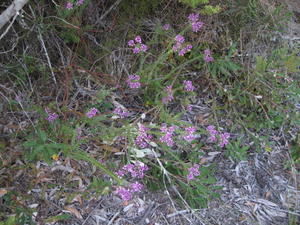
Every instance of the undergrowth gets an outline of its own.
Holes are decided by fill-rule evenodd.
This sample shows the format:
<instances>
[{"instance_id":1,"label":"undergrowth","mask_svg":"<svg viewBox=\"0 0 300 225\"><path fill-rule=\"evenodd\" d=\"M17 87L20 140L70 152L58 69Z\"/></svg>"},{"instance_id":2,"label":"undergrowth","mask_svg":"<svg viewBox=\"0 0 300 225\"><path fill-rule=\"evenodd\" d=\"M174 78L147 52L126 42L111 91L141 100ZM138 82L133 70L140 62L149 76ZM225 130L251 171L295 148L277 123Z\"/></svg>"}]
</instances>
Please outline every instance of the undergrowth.
<instances>
[{"instance_id":1,"label":"undergrowth","mask_svg":"<svg viewBox=\"0 0 300 225\"><path fill-rule=\"evenodd\" d=\"M288 45L280 44L267 55L254 54L249 56L244 56L238 36L247 25L268 30L281 30L283 21L288 17L282 11L282 6L277 6L273 12L266 12L257 0L242 1L241 7L229 6L233 1L228 1L229 9L220 4L214 4L206 0L186 0L175 3L189 14L182 15L182 24L168 23L173 15L149 26L142 19L156 11L165 1L143 1L125 0L118 7L122 12L116 24L104 25L104 29L84 23L86 9L91 1L86 0L78 6L75 0L67 9L61 4L50 11L55 14L38 22L39 30L44 37L51 33L58 40L63 40L64 45L58 48L62 56L53 59L52 69L56 75L62 75L58 79L64 89L57 98L53 100L54 93L50 90L50 101L43 101L39 96L31 98L36 104L22 98L22 94L16 91L10 92L8 97L10 110L30 112L31 126L15 135L22 140L24 164L42 162L51 165L61 164L68 159L86 162L95 167L101 176L93 178L88 190L94 190L98 196L111 193L120 197L126 204L145 188L152 190L171 190L179 202L193 209L207 207L209 201L219 196L215 175L216 165L205 161L209 149L219 152L235 161L245 160L250 152L261 148L271 152L272 145L263 134L264 129L286 129L290 126L299 126L299 108L295 107L299 99L299 51L291 49ZM7 62L3 80L11 83L17 88L31 89L30 94L34 95L35 90L41 91L35 84L51 83L53 78L50 74L49 63L38 64L41 60L25 51L20 59L24 62L20 67ZM4 214L0 214L1 219L5 219L7 224L31 224L32 211L15 205L17 201L12 199L13 191L9 191L2 199L4 210L19 215L7 218ZM228 33L220 35L232 40L216 44L208 37L213 36L212 21L218 18L232 18ZM197 107L196 100L201 97L205 100L205 105L212 109L208 121L195 123L183 118ZM137 20L135 29L129 29L123 40L118 43L106 34L106 40L97 40L91 33L112 31L112 35L118 36L118 30L113 31L114 26L121 27L131 22L133 17ZM250 147L244 143L241 131L250 136L256 145ZM291 149L295 162L299 163L299 141ZM56 221L69 219L68 214L63 214L49 220ZM62 55L69 50L73 53L67 60ZM228 123L220 122L222 117L227 119ZM130 13L130 18L123 18ZM60 65L59 60L66 64ZM94 145L95 149L87 147Z\"/></svg>"}]
</instances>

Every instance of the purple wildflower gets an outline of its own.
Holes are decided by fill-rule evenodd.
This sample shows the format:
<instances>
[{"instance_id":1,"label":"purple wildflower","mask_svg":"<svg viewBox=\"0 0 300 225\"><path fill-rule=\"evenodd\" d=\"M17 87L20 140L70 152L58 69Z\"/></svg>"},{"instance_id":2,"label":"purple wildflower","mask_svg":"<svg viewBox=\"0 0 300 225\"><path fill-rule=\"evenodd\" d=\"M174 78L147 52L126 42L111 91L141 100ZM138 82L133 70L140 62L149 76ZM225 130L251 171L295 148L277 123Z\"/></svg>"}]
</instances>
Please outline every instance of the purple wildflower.
<instances>
[{"instance_id":1,"label":"purple wildflower","mask_svg":"<svg viewBox=\"0 0 300 225\"><path fill-rule=\"evenodd\" d=\"M130 190L123 187L118 187L116 191L114 192L121 197L123 201L128 201L132 199L132 194Z\"/></svg>"},{"instance_id":2,"label":"purple wildflower","mask_svg":"<svg viewBox=\"0 0 300 225\"><path fill-rule=\"evenodd\" d=\"M191 167L188 169L189 173L187 176L187 180L191 180L195 179L195 177L200 175L200 171L199 170L200 166L197 164L196 164L192 167Z\"/></svg>"},{"instance_id":3,"label":"purple wildflower","mask_svg":"<svg viewBox=\"0 0 300 225\"><path fill-rule=\"evenodd\" d=\"M188 105L187 107L187 111L190 112L192 111L192 105Z\"/></svg>"},{"instance_id":4,"label":"purple wildflower","mask_svg":"<svg viewBox=\"0 0 300 225\"><path fill-rule=\"evenodd\" d=\"M135 47L134 49L133 47L133 52L134 54L138 54L140 52L140 48L139 47Z\"/></svg>"},{"instance_id":5,"label":"purple wildflower","mask_svg":"<svg viewBox=\"0 0 300 225\"><path fill-rule=\"evenodd\" d=\"M200 21L196 22L193 22L192 24L192 28L193 32L197 32L196 33L203 27L204 23Z\"/></svg>"},{"instance_id":6,"label":"purple wildflower","mask_svg":"<svg viewBox=\"0 0 300 225\"><path fill-rule=\"evenodd\" d=\"M78 6L83 5L84 1L85 0L78 0L76 4Z\"/></svg>"},{"instance_id":7,"label":"purple wildflower","mask_svg":"<svg viewBox=\"0 0 300 225\"><path fill-rule=\"evenodd\" d=\"M132 47L136 45L135 44L134 40L129 40L128 42L128 46Z\"/></svg>"},{"instance_id":8,"label":"purple wildflower","mask_svg":"<svg viewBox=\"0 0 300 225\"><path fill-rule=\"evenodd\" d=\"M199 20L199 14L193 13L191 13L188 17L189 20L192 26L192 28L193 32L197 32L203 27L204 23L200 21Z\"/></svg>"},{"instance_id":9,"label":"purple wildflower","mask_svg":"<svg viewBox=\"0 0 300 225\"><path fill-rule=\"evenodd\" d=\"M135 38L135 42L141 44L142 42L142 40L140 36L136 36Z\"/></svg>"},{"instance_id":10,"label":"purple wildflower","mask_svg":"<svg viewBox=\"0 0 300 225\"><path fill-rule=\"evenodd\" d=\"M131 186L131 192L140 192L144 187L144 185L138 182L134 182L136 183L132 183Z\"/></svg>"},{"instance_id":11,"label":"purple wildflower","mask_svg":"<svg viewBox=\"0 0 300 225\"><path fill-rule=\"evenodd\" d=\"M141 44L140 49L140 51L146 52L148 50L148 46L144 44Z\"/></svg>"},{"instance_id":12,"label":"purple wildflower","mask_svg":"<svg viewBox=\"0 0 300 225\"><path fill-rule=\"evenodd\" d=\"M148 50L148 46L144 44L142 44L142 40L140 36L136 36L134 40L130 40L128 41L128 45L133 48L132 50L134 54L137 54L141 52L142 50L142 52L146 52Z\"/></svg>"},{"instance_id":13,"label":"purple wildflower","mask_svg":"<svg viewBox=\"0 0 300 225\"><path fill-rule=\"evenodd\" d=\"M171 27L170 24L166 24L163 26L163 30L167 30L165 31L170 30Z\"/></svg>"},{"instance_id":14,"label":"purple wildflower","mask_svg":"<svg viewBox=\"0 0 300 225\"><path fill-rule=\"evenodd\" d=\"M163 97L162 100L163 103L166 104L169 102L170 102L174 99L173 94L172 85L170 85L166 87L165 90L167 94L167 96Z\"/></svg>"},{"instance_id":15,"label":"purple wildflower","mask_svg":"<svg viewBox=\"0 0 300 225\"><path fill-rule=\"evenodd\" d=\"M142 178L144 177L144 173L149 169L148 166L143 163L139 161L138 161L134 164L128 164L123 166L122 169L118 170L116 173L119 177L123 177L124 176L128 173L130 173L131 176L137 178Z\"/></svg>"},{"instance_id":16,"label":"purple wildflower","mask_svg":"<svg viewBox=\"0 0 300 225\"><path fill-rule=\"evenodd\" d=\"M152 137L151 135L147 134L148 127L147 129L144 125L140 124L139 125L139 134L135 140L135 144L142 148L146 148L147 147L149 142L151 141Z\"/></svg>"},{"instance_id":17,"label":"purple wildflower","mask_svg":"<svg viewBox=\"0 0 300 225\"><path fill-rule=\"evenodd\" d=\"M204 54L207 55L211 55L211 51L209 49L205 49L207 50L204 50Z\"/></svg>"},{"instance_id":18,"label":"purple wildflower","mask_svg":"<svg viewBox=\"0 0 300 225\"><path fill-rule=\"evenodd\" d=\"M126 173L127 172L122 169L121 169L117 171L116 174L119 178L123 178L121 177L125 176Z\"/></svg>"},{"instance_id":19,"label":"purple wildflower","mask_svg":"<svg viewBox=\"0 0 300 225\"><path fill-rule=\"evenodd\" d=\"M182 44L178 42L172 47L173 52L174 51L175 52L179 50L181 48Z\"/></svg>"},{"instance_id":20,"label":"purple wildflower","mask_svg":"<svg viewBox=\"0 0 300 225\"><path fill-rule=\"evenodd\" d=\"M207 131L208 131L210 135L209 140L210 142L214 142L217 141L216 134L217 136L218 132L219 131L215 130L215 126L211 125L207 127Z\"/></svg>"},{"instance_id":21,"label":"purple wildflower","mask_svg":"<svg viewBox=\"0 0 300 225\"><path fill-rule=\"evenodd\" d=\"M51 123L55 121L58 117L58 114L50 112L49 109L45 108L45 112L47 113L47 118L44 118Z\"/></svg>"},{"instance_id":22,"label":"purple wildflower","mask_svg":"<svg viewBox=\"0 0 300 225\"><path fill-rule=\"evenodd\" d=\"M230 143L229 142L228 140L230 136L230 134L226 132L226 133L221 134L220 137L220 141L219 146L223 148L225 146Z\"/></svg>"},{"instance_id":23,"label":"purple wildflower","mask_svg":"<svg viewBox=\"0 0 300 225\"><path fill-rule=\"evenodd\" d=\"M187 52L186 49L184 49L184 48L180 50L178 54L180 56L184 56L186 53Z\"/></svg>"},{"instance_id":24,"label":"purple wildflower","mask_svg":"<svg viewBox=\"0 0 300 225\"><path fill-rule=\"evenodd\" d=\"M190 92L194 91L195 87L193 86L192 81L188 80L184 80L183 82L185 86L185 90L189 92Z\"/></svg>"},{"instance_id":25,"label":"purple wildflower","mask_svg":"<svg viewBox=\"0 0 300 225\"><path fill-rule=\"evenodd\" d=\"M173 45L172 50L175 52L179 51L178 54L179 56L183 56L184 55L188 52L191 51L192 47L192 46L193 45L189 44L184 47L182 46L185 41L184 37L180 34L175 37L175 40L177 42Z\"/></svg>"},{"instance_id":26,"label":"purple wildflower","mask_svg":"<svg viewBox=\"0 0 300 225\"><path fill-rule=\"evenodd\" d=\"M175 38L176 42L182 44L185 42L185 39L182 35L178 34Z\"/></svg>"},{"instance_id":27,"label":"purple wildflower","mask_svg":"<svg viewBox=\"0 0 300 225\"><path fill-rule=\"evenodd\" d=\"M197 13L192 13L190 14L189 14L188 18L190 21L191 22L197 22L199 19L199 14Z\"/></svg>"},{"instance_id":28,"label":"purple wildflower","mask_svg":"<svg viewBox=\"0 0 300 225\"><path fill-rule=\"evenodd\" d=\"M139 81L140 80L140 76L138 75L129 75L127 81L127 82L130 87L131 88L135 89L140 88L141 84Z\"/></svg>"},{"instance_id":29,"label":"purple wildflower","mask_svg":"<svg viewBox=\"0 0 300 225\"><path fill-rule=\"evenodd\" d=\"M165 133L164 134L160 139L160 141L167 144L167 146L172 147L174 145L174 141L172 136L176 128L174 127L176 126L172 126L168 128L165 124L161 127L162 128L160 130Z\"/></svg>"},{"instance_id":30,"label":"purple wildflower","mask_svg":"<svg viewBox=\"0 0 300 225\"><path fill-rule=\"evenodd\" d=\"M114 109L113 113L119 116L121 117L119 118L124 118L130 115L129 114L129 113L123 110L122 108L118 107Z\"/></svg>"},{"instance_id":31,"label":"purple wildflower","mask_svg":"<svg viewBox=\"0 0 300 225\"><path fill-rule=\"evenodd\" d=\"M195 138L196 140L196 136L194 134L195 130L196 132L196 127L187 127L186 129L185 127L185 132L186 132L185 136L183 138L188 142L190 142L194 140Z\"/></svg>"},{"instance_id":32,"label":"purple wildflower","mask_svg":"<svg viewBox=\"0 0 300 225\"><path fill-rule=\"evenodd\" d=\"M73 9L73 3L69 2L67 2L66 7L66 9L70 10Z\"/></svg>"},{"instance_id":33,"label":"purple wildflower","mask_svg":"<svg viewBox=\"0 0 300 225\"><path fill-rule=\"evenodd\" d=\"M214 61L214 59L211 55L211 51L209 49L205 49L207 50L204 50L204 61L206 62L210 62Z\"/></svg>"},{"instance_id":34,"label":"purple wildflower","mask_svg":"<svg viewBox=\"0 0 300 225\"><path fill-rule=\"evenodd\" d=\"M93 109L89 109L91 110L87 112L86 115L88 118L92 118L93 117L99 112L98 109L94 108L91 108Z\"/></svg>"}]
</instances>

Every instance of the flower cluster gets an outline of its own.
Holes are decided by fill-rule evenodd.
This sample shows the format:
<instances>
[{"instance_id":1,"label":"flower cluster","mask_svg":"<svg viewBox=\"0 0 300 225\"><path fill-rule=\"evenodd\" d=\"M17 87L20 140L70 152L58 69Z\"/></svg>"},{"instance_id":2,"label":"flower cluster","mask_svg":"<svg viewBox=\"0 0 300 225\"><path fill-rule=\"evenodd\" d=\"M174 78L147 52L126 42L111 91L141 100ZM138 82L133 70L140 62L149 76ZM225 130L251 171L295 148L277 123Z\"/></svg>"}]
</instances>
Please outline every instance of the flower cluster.
<instances>
[{"instance_id":1,"label":"flower cluster","mask_svg":"<svg viewBox=\"0 0 300 225\"><path fill-rule=\"evenodd\" d=\"M134 182L136 183L132 183L128 188L124 187L118 187L115 192L115 193L121 197L123 201L130 201L132 198L134 193L139 192L144 188L144 185L138 182Z\"/></svg>"},{"instance_id":2,"label":"flower cluster","mask_svg":"<svg viewBox=\"0 0 300 225\"><path fill-rule=\"evenodd\" d=\"M195 13L191 13L188 17L189 20L191 24L193 32L197 32L203 27L204 23L200 21L199 20L199 14Z\"/></svg>"},{"instance_id":3,"label":"flower cluster","mask_svg":"<svg viewBox=\"0 0 300 225\"><path fill-rule=\"evenodd\" d=\"M171 27L170 24L165 24L163 27L162 26L163 30L167 30L165 31L170 30Z\"/></svg>"},{"instance_id":4,"label":"flower cluster","mask_svg":"<svg viewBox=\"0 0 300 225\"><path fill-rule=\"evenodd\" d=\"M230 138L230 134L226 132L222 134L220 134L220 141L219 146L223 148L225 146L228 144L229 144L229 140L228 139Z\"/></svg>"},{"instance_id":5,"label":"flower cluster","mask_svg":"<svg viewBox=\"0 0 300 225\"><path fill-rule=\"evenodd\" d=\"M165 90L167 94L167 96L163 97L162 100L163 103L166 104L170 102L174 99L172 87L172 85L170 85L166 87Z\"/></svg>"},{"instance_id":6,"label":"flower cluster","mask_svg":"<svg viewBox=\"0 0 300 225\"><path fill-rule=\"evenodd\" d=\"M174 145L173 134L176 128L175 126L172 126L168 128L165 124L159 129L165 134L161 137L160 136L160 141L167 144L167 146L172 147Z\"/></svg>"},{"instance_id":7,"label":"flower cluster","mask_svg":"<svg viewBox=\"0 0 300 225\"><path fill-rule=\"evenodd\" d=\"M128 45L131 47L133 47L133 52L134 54L138 54L140 52L146 52L148 50L148 46L144 44L142 44L142 40L140 36L136 36L134 40L132 40L128 41Z\"/></svg>"},{"instance_id":8,"label":"flower cluster","mask_svg":"<svg viewBox=\"0 0 300 225\"><path fill-rule=\"evenodd\" d=\"M93 109L89 109L91 110L87 112L86 115L88 118L92 118L93 117L98 113L99 113L99 110L95 108L91 108Z\"/></svg>"},{"instance_id":9,"label":"flower cluster","mask_svg":"<svg viewBox=\"0 0 300 225\"><path fill-rule=\"evenodd\" d=\"M58 118L58 114L50 112L49 109L45 108L45 112L47 113L47 117L45 119L51 123L57 119Z\"/></svg>"},{"instance_id":10,"label":"flower cluster","mask_svg":"<svg viewBox=\"0 0 300 225\"><path fill-rule=\"evenodd\" d=\"M218 135L220 140L219 145L219 146L223 148L225 146L229 143L230 134L226 132L224 133L219 133L216 129L215 131L215 126L211 125L207 127L207 130L209 133L210 134L209 141L214 142L218 141L217 140L216 134L217 135Z\"/></svg>"},{"instance_id":11,"label":"flower cluster","mask_svg":"<svg viewBox=\"0 0 300 225\"><path fill-rule=\"evenodd\" d=\"M209 140L210 142L214 142L217 141L217 137L215 136L219 133L217 132L219 131L215 130L215 126L211 125L207 127L207 131L208 131L210 135Z\"/></svg>"},{"instance_id":12,"label":"flower cluster","mask_svg":"<svg viewBox=\"0 0 300 225\"><path fill-rule=\"evenodd\" d=\"M186 132L185 136L183 138L188 142L189 142L193 141L196 137L194 134L195 130L196 132L196 127L187 127L186 129L185 127L185 132Z\"/></svg>"},{"instance_id":13,"label":"flower cluster","mask_svg":"<svg viewBox=\"0 0 300 225\"><path fill-rule=\"evenodd\" d=\"M135 89L136 89L140 88L141 84L139 81L140 80L140 76L138 75L129 75L127 80L127 84L128 84L130 88Z\"/></svg>"},{"instance_id":14,"label":"flower cluster","mask_svg":"<svg viewBox=\"0 0 300 225\"><path fill-rule=\"evenodd\" d=\"M139 161L138 161L134 163L136 164L128 164L123 166L122 169L119 170L115 173L119 176L117 177L122 177L129 173L130 173L131 176L135 178L141 178L141 180L144 176L144 172L148 170L149 170L148 166L143 163Z\"/></svg>"},{"instance_id":15,"label":"flower cluster","mask_svg":"<svg viewBox=\"0 0 300 225\"><path fill-rule=\"evenodd\" d=\"M195 166L189 168L188 170L189 172L187 176L187 180L189 181L195 179L195 177L196 177L200 175L200 171L199 170L200 166L197 164L193 165Z\"/></svg>"},{"instance_id":16,"label":"flower cluster","mask_svg":"<svg viewBox=\"0 0 300 225\"><path fill-rule=\"evenodd\" d=\"M129 116L129 112L128 112L124 110L120 107L118 107L114 109L113 113L117 115L121 118L124 118Z\"/></svg>"},{"instance_id":17,"label":"flower cluster","mask_svg":"<svg viewBox=\"0 0 300 225\"><path fill-rule=\"evenodd\" d=\"M210 62L214 61L214 59L211 55L211 51L209 49L205 49L207 50L204 50L204 61L206 62Z\"/></svg>"},{"instance_id":18,"label":"flower cluster","mask_svg":"<svg viewBox=\"0 0 300 225\"><path fill-rule=\"evenodd\" d=\"M73 9L74 5L72 2L67 2L66 5L66 9L70 10ZM84 1L85 0L77 0L76 5L76 6L80 6L83 5Z\"/></svg>"},{"instance_id":19,"label":"flower cluster","mask_svg":"<svg viewBox=\"0 0 300 225\"><path fill-rule=\"evenodd\" d=\"M187 52L191 51L192 47L192 45L190 44L185 45L185 47L183 47L183 45L185 41L184 37L180 34L175 37L176 44L175 42L175 44L172 48L174 52L178 52L179 57L180 56L184 56Z\"/></svg>"},{"instance_id":20,"label":"flower cluster","mask_svg":"<svg viewBox=\"0 0 300 225\"><path fill-rule=\"evenodd\" d=\"M135 144L142 148L146 148L149 144L148 144L151 140L152 139L152 135L147 134L147 130L150 128L146 128L144 125L140 124L139 125L139 134L135 140Z\"/></svg>"},{"instance_id":21,"label":"flower cluster","mask_svg":"<svg viewBox=\"0 0 300 225\"><path fill-rule=\"evenodd\" d=\"M189 92L191 92L195 90L195 88L192 83L192 81L188 80L184 80L183 82L185 86L185 90Z\"/></svg>"}]
</instances>

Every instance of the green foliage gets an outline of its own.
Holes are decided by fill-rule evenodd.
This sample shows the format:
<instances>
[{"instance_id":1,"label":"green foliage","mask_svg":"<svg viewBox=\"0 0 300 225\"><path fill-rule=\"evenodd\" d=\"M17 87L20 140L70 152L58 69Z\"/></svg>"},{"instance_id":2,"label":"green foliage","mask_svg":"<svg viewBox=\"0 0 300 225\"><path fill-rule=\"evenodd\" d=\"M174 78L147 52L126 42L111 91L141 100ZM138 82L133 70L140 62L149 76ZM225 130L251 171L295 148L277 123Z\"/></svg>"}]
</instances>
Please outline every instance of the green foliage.
<instances>
[{"instance_id":1,"label":"green foliage","mask_svg":"<svg viewBox=\"0 0 300 225\"><path fill-rule=\"evenodd\" d=\"M150 0L152 1L144 0L123 0L120 5L120 12L122 17L124 17L124 19L128 19L128 15L137 19L145 17L152 14L153 13L155 13L155 10L159 5L161 1L162 0Z\"/></svg>"},{"instance_id":2,"label":"green foliage","mask_svg":"<svg viewBox=\"0 0 300 225\"><path fill-rule=\"evenodd\" d=\"M23 225L35 225L36 223L32 220L32 216L33 210L24 206L17 200L16 196L22 197L20 194L13 191L10 191L2 197L3 199L3 204L0 206L8 210L9 210L15 214L16 215L12 215L7 218L5 217L8 215L3 215L1 211L0 214L0 219L6 218L5 221L0 222L0 225L16 225L14 224Z\"/></svg>"},{"instance_id":3,"label":"green foliage","mask_svg":"<svg viewBox=\"0 0 300 225\"><path fill-rule=\"evenodd\" d=\"M247 151L249 150L250 146L243 146L242 142L243 140L244 139L240 138L235 141L230 141L230 142L226 147L226 152L227 156L228 156L234 160L237 161L245 160L247 157Z\"/></svg>"},{"instance_id":4,"label":"green foliage","mask_svg":"<svg viewBox=\"0 0 300 225\"><path fill-rule=\"evenodd\" d=\"M64 213L62 214L50 217L46 219L45 218L45 222L49 223L53 223L61 221L61 222L64 221L65 221L71 218L71 215L66 213Z\"/></svg>"},{"instance_id":5,"label":"green foliage","mask_svg":"<svg viewBox=\"0 0 300 225\"><path fill-rule=\"evenodd\" d=\"M179 2L181 2L193 8L195 8L202 4L206 4L209 3L209 0L179 0Z\"/></svg>"},{"instance_id":6,"label":"green foliage","mask_svg":"<svg viewBox=\"0 0 300 225\"><path fill-rule=\"evenodd\" d=\"M209 5L205 5L204 7L200 12L205 15L212 15L217 14L221 11L221 7L219 5L215 6Z\"/></svg>"},{"instance_id":7,"label":"green foliage","mask_svg":"<svg viewBox=\"0 0 300 225\"><path fill-rule=\"evenodd\" d=\"M50 140L46 132L40 129L36 130L36 134L30 135L24 143L24 147L29 150L26 154L26 158L30 161L41 160L47 161L45 162L50 163L52 162L52 156L59 153L59 151L69 149L69 145L61 143L54 142Z\"/></svg>"},{"instance_id":8,"label":"green foliage","mask_svg":"<svg viewBox=\"0 0 300 225\"><path fill-rule=\"evenodd\" d=\"M298 134L295 140L291 143L291 147L290 151L291 151L292 158L297 165L300 166L300 135Z\"/></svg>"}]
</instances>

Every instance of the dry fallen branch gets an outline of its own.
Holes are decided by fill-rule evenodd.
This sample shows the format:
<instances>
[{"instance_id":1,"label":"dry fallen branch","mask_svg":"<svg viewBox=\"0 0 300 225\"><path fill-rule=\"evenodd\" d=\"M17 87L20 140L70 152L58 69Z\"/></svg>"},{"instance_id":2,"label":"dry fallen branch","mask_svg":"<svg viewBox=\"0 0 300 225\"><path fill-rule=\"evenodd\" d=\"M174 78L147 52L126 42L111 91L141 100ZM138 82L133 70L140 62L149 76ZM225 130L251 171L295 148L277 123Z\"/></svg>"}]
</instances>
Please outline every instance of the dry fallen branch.
<instances>
[{"instance_id":1,"label":"dry fallen branch","mask_svg":"<svg viewBox=\"0 0 300 225\"><path fill-rule=\"evenodd\" d=\"M17 15L18 15L18 13L24 6L29 0L14 0L14 1L0 16L0 29L13 17Z\"/></svg>"}]
</instances>

